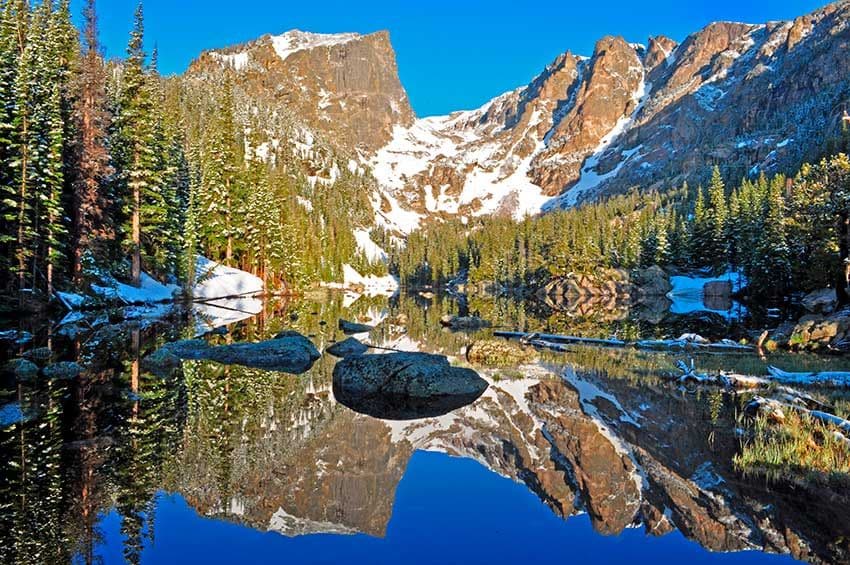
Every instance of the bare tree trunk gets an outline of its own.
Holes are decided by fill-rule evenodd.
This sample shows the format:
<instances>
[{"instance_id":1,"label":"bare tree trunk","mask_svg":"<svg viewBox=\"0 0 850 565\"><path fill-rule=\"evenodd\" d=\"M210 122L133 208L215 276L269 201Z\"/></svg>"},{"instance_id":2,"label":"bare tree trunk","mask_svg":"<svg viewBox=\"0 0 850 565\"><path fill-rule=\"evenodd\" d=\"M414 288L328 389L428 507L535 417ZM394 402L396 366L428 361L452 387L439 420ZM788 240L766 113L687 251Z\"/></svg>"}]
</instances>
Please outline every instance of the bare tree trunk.
<instances>
[{"instance_id":1,"label":"bare tree trunk","mask_svg":"<svg viewBox=\"0 0 850 565\"><path fill-rule=\"evenodd\" d=\"M140 221L141 199L141 189L138 181L133 181L133 203L132 226L132 241L133 245L132 256L132 282L134 286L140 286L141 270L141 232ZM134 160L136 167L138 171L138 165L139 157L137 152Z\"/></svg>"},{"instance_id":2,"label":"bare tree trunk","mask_svg":"<svg viewBox=\"0 0 850 565\"><path fill-rule=\"evenodd\" d=\"M850 259L850 241L847 240L850 235L850 217L845 212L839 219L838 225L840 266L836 271L836 278L835 282L837 303L839 308L846 306L850 303L850 296L847 291L848 271L848 259Z\"/></svg>"},{"instance_id":3,"label":"bare tree trunk","mask_svg":"<svg viewBox=\"0 0 850 565\"><path fill-rule=\"evenodd\" d=\"M131 390L134 396L133 414L136 418L139 413L139 403L138 396L140 384L140 331L138 328L131 331L131 343L133 360L131 367Z\"/></svg>"},{"instance_id":4,"label":"bare tree trunk","mask_svg":"<svg viewBox=\"0 0 850 565\"><path fill-rule=\"evenodd\" d=\"M232 267L233 249L233 240L231 220L232 216L231 205L232 207L232 202L230 190L230 181L229 177L225 182L227 194L226 203L226 219L227 239L226 256L225 263L228 267Z\"/></svg>"}]
</instances>

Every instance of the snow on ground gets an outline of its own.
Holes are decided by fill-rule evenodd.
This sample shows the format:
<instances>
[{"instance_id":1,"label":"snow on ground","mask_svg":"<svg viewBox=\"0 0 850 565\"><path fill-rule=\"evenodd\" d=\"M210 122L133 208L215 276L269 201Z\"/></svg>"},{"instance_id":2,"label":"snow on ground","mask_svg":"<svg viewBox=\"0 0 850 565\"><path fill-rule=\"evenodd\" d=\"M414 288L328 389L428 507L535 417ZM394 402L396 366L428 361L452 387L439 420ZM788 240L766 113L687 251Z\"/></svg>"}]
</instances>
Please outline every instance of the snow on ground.
<instances>
[{"instance_id":1,"label":"snow on ground","mask_svg":"<svg viewBox=\"0 0 850 565\"><path fill-rule=\"evenodd\" d=\"M260 294L264 292L265 288L262 279L244 271L226 266L201 256L196 256L195 283L192 290L193 299L209 299Z\"/></svg>"},{"instance_id":2,"label":"snow on ground","mask_svg":"<svg viewBox=\"0 0 850 565\"><path fill-rule=\"evenodd\" d=\"M262 279L244 271L226 266L198 255L196 259L195 282L192 291L193 299L202 301L193 303L192 307L196 335L200 335L221 327L255 316L262 311L263 301L256 296L263 293L265 289Z\"/></svg>"},{"instance_id":3,"label":"snow on ground","mask_svg":"<svg viewBox=\"0 0 850 565\"><path fill-rule=\"evenodd\" d=\"M361 36L357 33L323 34L305 32L298 30L293 30L280 35L270 37L275 51L281 60L285 60L291 55L297 52L322 47L329 47L346 43L359 38Z\"/></svg>"},{"instance_id":4,"label":"snow on ground","mask_svg":"<svg viewBox=\"0 0 850 565\"><path fill-rule=\"evenodd\" d=\"M390 275L379 277L374 275L364 276L357 271L349 264L343 264L343 283L323 283L322 286L333 289L350 291L351 290L357 290L358 294L375 295L393 295L399 290L399 284L397 279Z\"/></svg>"},{"instance_id":5,"label":"snow on ground","mask_svg":"<svg viewBox=\"0 0 850 565\"><path fill-rule=\"evenodd\" d=\"M343 266L344 280L344 284L349 288L362 286L365 290L367 294L373 293L378 294L393 294L398 290L399 286L397 279L389 275L379 277L374 275L364 276L360 275L354 268L347 264Z\"/></svg>"},{"instance_id":6,"label":"snow on ground","mask_svg":"<svg viewBox=\"0 0 850 565\"><path fill-rule=\"evenodd\" d=\"M181 289L176 285L160 283L146 273L142 272L139 287L122 283L109 276L102 276L102 285L91 285L92 291L101 298L118 300L127 304L150 304L169 301L173 300L174 294Z\"/></svg>"},{"instance_id":7,"label":"snow on ground","mask_svg":"<svg viewBox=\"0 0 850 565\"><path fill-rule=\"evenodd\" d=\"M371 240L368 230L362 229L355 229L354 234L358 248L366 257L371 263L377 263L379 262L386 263L388 259L386 252Z\"/></svg>"}]
</instances>

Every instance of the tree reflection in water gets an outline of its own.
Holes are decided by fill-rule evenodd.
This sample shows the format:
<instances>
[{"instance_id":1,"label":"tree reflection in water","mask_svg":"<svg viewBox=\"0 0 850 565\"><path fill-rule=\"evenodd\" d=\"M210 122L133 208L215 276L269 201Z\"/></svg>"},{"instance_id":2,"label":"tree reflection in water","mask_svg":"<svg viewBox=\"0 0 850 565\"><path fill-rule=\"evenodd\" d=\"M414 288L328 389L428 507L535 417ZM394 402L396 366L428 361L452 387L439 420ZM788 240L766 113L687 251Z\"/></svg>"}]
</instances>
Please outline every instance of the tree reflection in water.
<instances>
[{"instance_id":1,"label":"tree reflection in water","mask_svg":"<svg viewBox=\"0 0 850 565\"><path fill-rule=\"evenodd\" d=\"M734 408L715 399L681 394L657 377L676 361L663 355L576 348L569 356L546 355L540 367L481 370L491 387L479 398L442 406L390 403L355 406L332 393L332 373L336 360L326 354L303 376L190 360L169 375L155 376L145 371L141 360L165 341L192 336L192 321L129 322L60 335L28 328L62 360L77 360L87 369L78 379L20 381L4 376L2 403L17 403L22 417L0 430L0 562L96 562L103 541L102 518L113 510L119 515L124 557L129 563L141 562L143 548L156 542L157 492L177 492L200 514L290 535L320 532L361 532L384 537L392 511L395 491L414 450L433 450L475 459L493 471L525 485L556 514L565 518L586 511L596 531L615 535L639 523L653 536L676 529L708 549L728 551L756 548L814 561L845 559L848 555L850 511L839 494L768 490L760 481L746 481L733 470L731 460L738 449ZM264 314L208 338L216 344L266 339L287 328L309 336L320 350L342 337L335 322L342 317L379 326L369 337L373 344L405 350L418 349L462 358L461 352L478 336L442 330L438 318L447 313L476 313L499 324L523 330L563 331L566 319L556 312L541 313L539 306L508 301L475 301L462 307L450 299L410 297L362 299L346 309L340 295L268 304ZM606 321L601 328L579 320L583 332L641 331L639 320ZM754 363L751 359L724 358L727 370ZM401 313L405 327L393 321Z\"/></svg>"}]
</instances>

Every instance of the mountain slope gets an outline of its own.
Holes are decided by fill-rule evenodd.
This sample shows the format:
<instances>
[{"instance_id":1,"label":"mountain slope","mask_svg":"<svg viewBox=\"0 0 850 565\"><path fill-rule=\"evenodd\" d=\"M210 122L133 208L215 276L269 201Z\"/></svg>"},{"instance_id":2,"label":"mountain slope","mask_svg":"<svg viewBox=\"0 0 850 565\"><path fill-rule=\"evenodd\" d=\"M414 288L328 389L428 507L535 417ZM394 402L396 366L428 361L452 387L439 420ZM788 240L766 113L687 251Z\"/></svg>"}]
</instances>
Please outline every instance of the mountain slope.
<instances>
[{"instance_id":1,"label":"mountain slope","mask_svg":"<svg viewBox=\"0 0 850 565\"><path fill-rule=\"evenodd\" d=\"M241 46L205 53L190 68L186 76L202 81L231 72L251 102L286 111L310 139L319 138L354 171L376 180L371 198L377 224L397 233L408 233L427 218L507 213L517 217L639 187L661 189L687 181L702 182L716 163L730 179L794 170L805 160L817 156L826 140L839 130L841 109L850 96L850 58L846 57L850 35L850 2L843 0L792 21L756 25L726 22L713 23L679 43L665 37L650 38L648 46L630 44L618 37L602 38L589 58L563 53L527 85L497 97L479 109L416 120L397 75L395 58L387 33L322 35L293 31L280 36L267 36ZM303 140L275 139L275 143L303 144Z\"/></svg>"}]
</instances>

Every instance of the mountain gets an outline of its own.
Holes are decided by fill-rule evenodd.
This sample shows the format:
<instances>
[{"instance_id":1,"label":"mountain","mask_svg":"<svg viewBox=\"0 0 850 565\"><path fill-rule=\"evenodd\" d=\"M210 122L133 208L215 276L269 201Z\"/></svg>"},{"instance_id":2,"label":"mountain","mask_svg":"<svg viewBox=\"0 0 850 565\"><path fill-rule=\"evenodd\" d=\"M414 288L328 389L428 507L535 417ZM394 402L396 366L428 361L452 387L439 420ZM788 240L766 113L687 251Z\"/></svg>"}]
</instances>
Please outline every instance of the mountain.
<instances>
[{"instance_id":1,"label":"mountain","mask_svg":"<svg viewBox=\"0 0 850 565\"><path fill-rule=\"evenodd\" d=\"M839 131L843 106L850 96L850 59L846 56L850 34L850 1L844 0L792 21L756 25L730 22L713 23L679 43L662 36L650 38L646 46L629 43L617 36L600 39L591 57L563 53L527 85L497 97L480 108L440 117L415 118L398 77L395 57L387 33L321 35L295 31L204 54L188 68L187 78L203 81L230 73L251 104L262 104L288 114L301 130L301 137L273 140L274 145L304 146L304 140L322 139L336 159L346 160L350 170L374 179L371 197L376 224L403 235L427 218L509 213L517 217L637 188L657 189L704 180L715 164L730 178L793 171L805 160L817 157L830 137ZM334 167L325 162L312 168Z\"/></svg>"}]
</instances>

